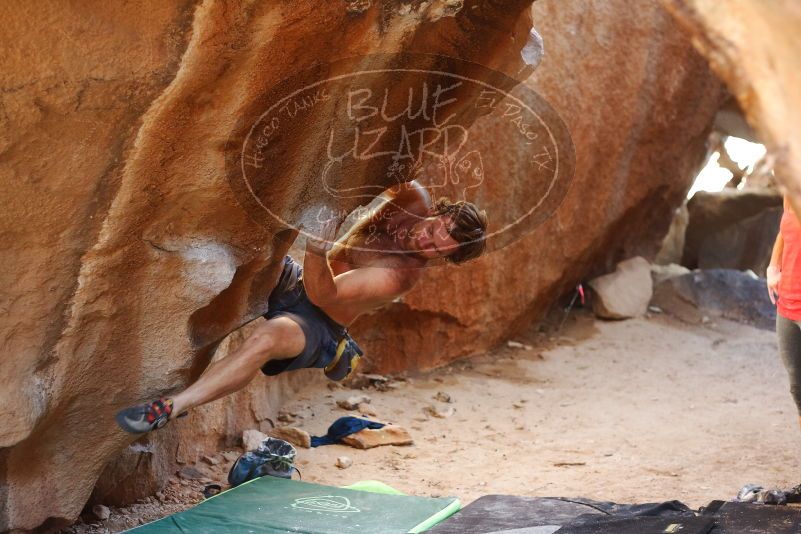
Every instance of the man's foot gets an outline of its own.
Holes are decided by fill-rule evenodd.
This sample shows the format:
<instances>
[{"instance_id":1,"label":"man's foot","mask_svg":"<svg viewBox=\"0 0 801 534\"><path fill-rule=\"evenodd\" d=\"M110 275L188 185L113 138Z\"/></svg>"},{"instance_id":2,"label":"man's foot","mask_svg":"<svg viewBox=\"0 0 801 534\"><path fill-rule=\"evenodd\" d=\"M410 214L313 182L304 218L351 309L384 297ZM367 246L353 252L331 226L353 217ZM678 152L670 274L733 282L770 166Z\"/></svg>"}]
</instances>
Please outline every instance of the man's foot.
<instances>
[{"instance_id":1,"label":"man's foot","mask_svg":"<svg viewBox=\"0 0 801 534\"><path fill-rule=\"evenodd\" d=\"M171 399L162 398L145 404L129 407L118 412L116 416L116 421L121 428L127 432L136 434L145 433L163 427L168 421L173 410L173 403Z\"/></svg>"}]
</instances>

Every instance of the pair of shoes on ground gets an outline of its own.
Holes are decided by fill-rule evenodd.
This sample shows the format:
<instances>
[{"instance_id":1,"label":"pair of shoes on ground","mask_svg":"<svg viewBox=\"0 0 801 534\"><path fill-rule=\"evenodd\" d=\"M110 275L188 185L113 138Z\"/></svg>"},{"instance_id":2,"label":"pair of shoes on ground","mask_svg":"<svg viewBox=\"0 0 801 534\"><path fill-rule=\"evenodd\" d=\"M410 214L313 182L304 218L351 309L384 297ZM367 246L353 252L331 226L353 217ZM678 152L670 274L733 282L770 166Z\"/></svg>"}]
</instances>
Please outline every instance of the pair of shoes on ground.
<instances>
[{"instance_id":1,"label":"pair of shoes on ground","mask_svg":"<svg viewBox=\"0 0 801 534\"><path fill-rule=\"evenodd\" d=\"M268 475L287 479L291 479L293 471L299 471L294 465L296 450L291 444L283 440L267 437L255 451L248 451L241 455L232 466L228 476L229 483L233 487L252 479ZM116 421L123 430L135 434L142 434L162 427L168 422L173 411L173 400L162 398L148 403L134 406L119 411L116 416ZM186 415L185 411L177 417Z\"/></svg>"},{"instance_id":2,"label":"pair of shoes on ground","mask_svg":"<svg viewBox=\"0 0 801 534\"><path fill-rule=\"evenodd\" d=\"M231 487L235 487L247 481L267 475L287 479L291 479L294 471L300 472L294 463L297 452L293 445L286 441L268 436L255 450L247 451L239 456L229 471L228 480Z\"/></svg>"},{"instance_id":3,"label":"pair of shoes on ground","mask_svg":"<svg viewBox=\"0 0 801 534\"><path fill-rule=\"evenodd\" d=\"M127 432L135 434L146 433L162 427L168 422L173 411L173 399L161 398L151 402L130 407L119 411L116 416L116 420L119 426ZM182 417L187 414L185 412L177 416Z\"/></svg>"}]
</instances>

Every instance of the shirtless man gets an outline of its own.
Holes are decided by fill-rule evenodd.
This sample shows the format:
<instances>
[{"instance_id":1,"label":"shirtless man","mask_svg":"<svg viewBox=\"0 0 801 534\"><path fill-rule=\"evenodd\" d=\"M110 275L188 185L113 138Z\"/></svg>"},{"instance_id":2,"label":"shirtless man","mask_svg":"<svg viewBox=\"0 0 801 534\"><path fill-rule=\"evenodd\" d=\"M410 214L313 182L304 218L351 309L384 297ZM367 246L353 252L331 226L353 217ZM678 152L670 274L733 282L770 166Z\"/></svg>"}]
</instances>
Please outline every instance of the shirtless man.
<instances>
[{"instance_id":1,"label":"shirtless man","mask_svg":"<svg viewBox=\"0 0 801 534\"><path fill-rule=\"evenodd\" d=\"M433 203L427 191L415 181L396 186L382 194L382 202L372 216L356 225L338 241L333 242L339 225L331 222L324 225L319 239L308 239L302 268L289 256L284 257L282 274L269 297L265 322L233 353L211 364L197 381L179 394L122 410L117 415L117 423L130 433L144 433L161 427L170 419L194 407L213 401L245 387L260 370L268 375L309 367L324 368L325 375L334 380L341 380L353 371L362 353L345 328L361 314L389 303L411 290L422 274L421 268L437 257L458 264L479 256L485 248L486 215L469 202L450 202L445 198Z\"/></svg>"}]
</instances>

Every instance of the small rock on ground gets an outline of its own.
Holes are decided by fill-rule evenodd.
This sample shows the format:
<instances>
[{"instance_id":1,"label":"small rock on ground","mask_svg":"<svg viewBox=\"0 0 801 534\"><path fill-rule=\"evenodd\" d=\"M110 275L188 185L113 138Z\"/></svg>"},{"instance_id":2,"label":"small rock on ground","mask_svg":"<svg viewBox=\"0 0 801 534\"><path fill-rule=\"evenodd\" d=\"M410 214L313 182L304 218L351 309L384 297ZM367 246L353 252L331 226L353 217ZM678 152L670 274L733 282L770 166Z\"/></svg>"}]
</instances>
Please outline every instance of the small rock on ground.
<instances>
[{"instance_id":1,"label":"small rock on ground","mask_svg":"<svg viewBox=\"0 0 801 534\"><path fill-rule=\"evenodd\" d=\"M345 399L341 399L336 402L339 407L348 410L356 410L360 404L368 404L371 402L371 398L367 395L355 395L357 396L352 396Z\"/></svg>"},{"instance_id":2,"label":"small rock on ground","mask_svg":"<svg viewBox=\"0 0 801 534\"><path fill-rule=\"evenodd\" d=\"M97 504L92 507L93 514L99 519L102 520L107 520L111 514L110 509L106 506L101 504Z\"/></svg>"},{"instance_id":3,"label":"small rock on ground","mask_svg":"<svg viewBox=\"0 0 801 534\"><path fill-rule=\"evenodd\" d=\"M281 410L283 411L279 411L277 418L279 422L290 423L294 422L298 414L286 411Z\"/></svg>"},{"instance_id":4,"label":"small rock on ground","mask_svg":"<svg viewBox=\"0 0 801 534\"><path fill-rule=\"evenodd\" d=\"M308 432L296 427L276 427L269 432L270 436L276 438L284 440L294 445L305 448L311 448L311 438Z\"/></svg>"},{"instance_id":5,"label":"small rock on ground","mask_svg":"<svg viewBox=\"0 0 801 534\"><path fill-rule=\"evenodd\" d=\"M447 418L451 416L455 413L455 409L451 406L428 406L425 408L425 412L430 415L437 418Z\"/></svg>"},{"instance_id":6,"label":"small rock on ground","mask_svg":"<svg viewBox=\"0 0 801 534\"><path fill-rule=\"evenodd\" d=\"M402 427L395 425L387 425L380 429L365 429L346 437L342 438L343 443L350 446L361 449L367 449L378 446L385 445L409 445L413 444L413 440L409 432Z\"/></svg>"},{"instance_id":7,"label":"small rock on ground","mask_svg":"<svg viewBox=\"0 0 801 534\"><path fill-rule=\"evenodd\" d=\"M374 416L376 415L376 413L368 404L364 403L359 403L357 407L357 408L361 415Z\"/></svg>"},{"instance_id":8,"label":"small rock on ground","mask_svg":"<svg viewBox=\"0 0 801 534\"><path fill-rule=\"evenodd\" d=\"M237 460L240 455L240 453L236 451L225 451L222 453L223 459L224 457L226 461L231 462Z\"/></svg>"},{"instance_id":9,"label":"small rock on ground","mask_svg":"<svg viewBox=\"0 0 801 534\"><path fill-rule=\"evenodd\" d=\"M202 479L206 477L206 475L193 466L186 466L179 471L178 476L185 481L194 480L198 480Z\"/></svg>"},{"instance_id":10,"label":"small rock on ground","mask_svg":"<svg viewBox=\"0 0 801 534\"><path fill-rule=\"evenodd\" d=\"M268 435L263 433L258 430L254 429L249 429L244 431L243 430L242 441L243 447L248 451L257 449L261 443L263 441L269 437Z\"/></svg>"}]
</instances>

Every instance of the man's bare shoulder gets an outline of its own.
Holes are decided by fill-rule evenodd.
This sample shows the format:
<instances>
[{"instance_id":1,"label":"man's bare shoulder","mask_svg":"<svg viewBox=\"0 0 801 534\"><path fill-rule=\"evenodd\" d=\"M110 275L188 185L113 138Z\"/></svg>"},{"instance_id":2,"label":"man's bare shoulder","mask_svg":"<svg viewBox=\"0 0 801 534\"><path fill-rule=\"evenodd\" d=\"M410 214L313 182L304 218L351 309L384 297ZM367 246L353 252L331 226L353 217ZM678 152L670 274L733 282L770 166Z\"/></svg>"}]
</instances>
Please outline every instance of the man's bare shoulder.
<instances>
[{"instance_id":1,"label":"man's bare shoulder","mask_svg":"<svg viewBox=\"0 0 801 534\"><path fill-rule=\"evenodd\" d=\"M402 269L378 263L367 266L361 266L335 277L338 290L338 298L340 303L347 302L356 303L360 306L367 306L364 310L382 306L407 293L412 289L419 279L420 275L407 269Z\"/></svg>"}]
</instances>

